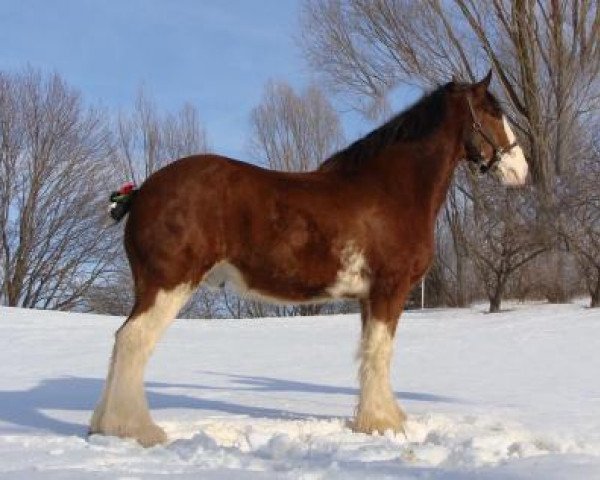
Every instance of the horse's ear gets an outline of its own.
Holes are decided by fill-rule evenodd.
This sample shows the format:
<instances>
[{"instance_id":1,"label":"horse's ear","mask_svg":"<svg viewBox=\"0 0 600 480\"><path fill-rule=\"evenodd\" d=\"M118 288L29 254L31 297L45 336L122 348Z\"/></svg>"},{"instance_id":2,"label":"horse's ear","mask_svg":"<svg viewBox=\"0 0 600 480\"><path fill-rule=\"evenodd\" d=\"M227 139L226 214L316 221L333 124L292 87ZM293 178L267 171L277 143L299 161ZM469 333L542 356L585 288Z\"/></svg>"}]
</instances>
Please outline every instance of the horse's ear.
<instances>
[{"instance_id":1,"label":"horse's ear","mask_svg":"<svg viewBox=\"0 0 600 480\"><path fill-rule=\"evenodd\" d=\"M457 74L453 74L451 78L451 81L446 85L449 87L449 91L452 93L460 93L464 92L465 88L466 88L464 83Z\"/></svg>"},{"instance_id":2,"label":"horse's ear","mask_svg":"<svg viewBox=\"0 0 600 480\"><path fill-rule=\"evenodd\" d=\"M474 94L482 97L487 91L491 82L492 74L492 69L490 69L486 76L481 80L472 85L472 90Z\"/></svg>"}]
</instances>

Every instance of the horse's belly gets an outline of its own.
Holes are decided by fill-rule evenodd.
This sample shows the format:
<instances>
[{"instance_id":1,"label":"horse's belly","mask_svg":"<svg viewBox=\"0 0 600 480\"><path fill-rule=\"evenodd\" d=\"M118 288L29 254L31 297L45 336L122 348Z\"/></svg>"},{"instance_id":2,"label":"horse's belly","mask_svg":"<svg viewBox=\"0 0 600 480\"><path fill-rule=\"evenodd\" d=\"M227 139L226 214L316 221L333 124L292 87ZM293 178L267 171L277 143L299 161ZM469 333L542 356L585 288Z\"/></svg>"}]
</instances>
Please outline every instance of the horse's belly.
<instances>
[{"instance_id":1,"label":"horse's belly","mask_svg":"<svg viewBox=\"0 0 600 480\"><path fill-rule=\"evenodd\" d=\"M271 278L264 278L264 271L261 277L255 276L250 272L242 272L238 267L227 261L221 261L214 265L204 278L203 283L210 288L221 288L228 284L241 296L271 303L316 303L328 301L334 299L358 297L363 296L368 289L368 281L360 264L347 265L330 278L310 281L306 278L298 279L294 274L284 275L279 272Z\"/></svg>"}]
</instances>

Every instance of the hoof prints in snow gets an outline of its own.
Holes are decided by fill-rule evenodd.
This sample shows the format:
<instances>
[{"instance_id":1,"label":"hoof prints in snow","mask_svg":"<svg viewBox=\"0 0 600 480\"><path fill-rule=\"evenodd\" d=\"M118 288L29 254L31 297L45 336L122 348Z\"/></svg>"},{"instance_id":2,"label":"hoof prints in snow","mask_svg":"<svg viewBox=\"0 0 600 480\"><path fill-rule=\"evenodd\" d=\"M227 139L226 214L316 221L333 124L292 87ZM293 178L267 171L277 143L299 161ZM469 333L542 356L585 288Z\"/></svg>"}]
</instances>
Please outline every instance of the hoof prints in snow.
<instances>
[{"instance_id":1,"label":"hoof prints in snow","mask_svg":"<svg viewBox=\"0 0 600 480\"><path fill-rule=\"evenodd\" d=\"M491 417L456 417L445 415L423 415L410 419L407 424L407 437L390 433L382 436L351 433L342 420L289 421L246 419L215 421L208 420L197 425L201 431L188 440L176 440L165 448L183 462L213 469L218 462L220 467L283 472L303 471L356 472L357 464L381 474L396 472L403 467L434 467L452 469L468 469L495 465L508 460L550 454L574 453L579 454L600 455L600 446L586 445L572 440L537 436L516 424L505 424ZM177 426L171 425L170 431L176 432Z\"/></svg>"}]
</instances>

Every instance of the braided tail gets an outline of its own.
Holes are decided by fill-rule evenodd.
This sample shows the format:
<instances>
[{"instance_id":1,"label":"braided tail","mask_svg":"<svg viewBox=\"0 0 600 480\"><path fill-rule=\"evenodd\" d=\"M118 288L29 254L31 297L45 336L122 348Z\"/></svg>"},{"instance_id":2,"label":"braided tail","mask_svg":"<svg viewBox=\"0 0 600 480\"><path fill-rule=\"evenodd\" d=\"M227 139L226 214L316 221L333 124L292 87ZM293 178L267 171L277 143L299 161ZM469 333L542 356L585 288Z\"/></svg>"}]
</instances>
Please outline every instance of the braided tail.
<instances>
[{"instance_id":1,"label":"braided tail","mask_svg":"<svg viewBox=\"0 0 600 480\"><path fill-rule=\"evenodd\" d=\"M117 223L128 213L138 190L136 189L134 183L128 183L124 185L117 191L112 192L110 196L110 202L109 213L112 219Z\"/></svg>"}]
</instances>

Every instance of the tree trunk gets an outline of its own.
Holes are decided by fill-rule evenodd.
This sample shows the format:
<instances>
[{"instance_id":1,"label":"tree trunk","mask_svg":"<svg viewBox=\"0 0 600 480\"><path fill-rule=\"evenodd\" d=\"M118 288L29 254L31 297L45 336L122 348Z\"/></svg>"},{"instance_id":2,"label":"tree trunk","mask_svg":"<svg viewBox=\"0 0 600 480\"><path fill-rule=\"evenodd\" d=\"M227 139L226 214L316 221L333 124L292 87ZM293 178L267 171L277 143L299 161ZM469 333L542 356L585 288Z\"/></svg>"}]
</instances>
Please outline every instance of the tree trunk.
<instances>
[{"instance_id":1,"label":"tree trunk","mask_svg":"<svg viewBox=\"0 0 600 480\"><path fill-rule=\"evenodd\" d=\"M456 254L456 307L463 308L467 306L467 302L465 284L465 275L464 270L465 257L462 252L460 248L455 246Z\"/></svg>"},{"instance_id":2,"label":"tree trunk","mask_svg":"<svg viewBox=\"0 0 600 480\"><path fill-rule=\"evenodd\" d=\"M499 313L501 309L501 303L505 285L505 279L499 277L496 284L493 289L490 293L489 298L490 302L489 313Z\"/></svg>"},{"instance_id":3,"label":"tree trunk","mask_svg":"<svg viewBox=\"0 0 600 480\"><path fill-rule=\"evenodd\" d=\"M546 296L549 303L558 304L568 303L570 299L569 297L569 293L565 284L564 279L567 278L566 267L564 259L564 254L556 246L549 252L549 259L551 266L547 280L546 289Z\"/></svg>"},{"instance_id":4,"label":"tree trunk","mask_svg":"<svg viewBox=\"0 0 600 480\"><path fill-rule=\"evenodd\" d=\"M600 308L600 271L597 271L597 279L595 287L590 293L591 293L591 297L590 308Z\"/></svg>"},{"instance_id":5,"label":"tree trunk","mask_svg":"<svg viewBox=\"0 0 600 480\"><path fill-rule=\"evenodd\" d=\"M500 313L501 301L502 298L499 292L495 292L490 298L489 314L490 313Z\"/></svg>"}]
</instances>

